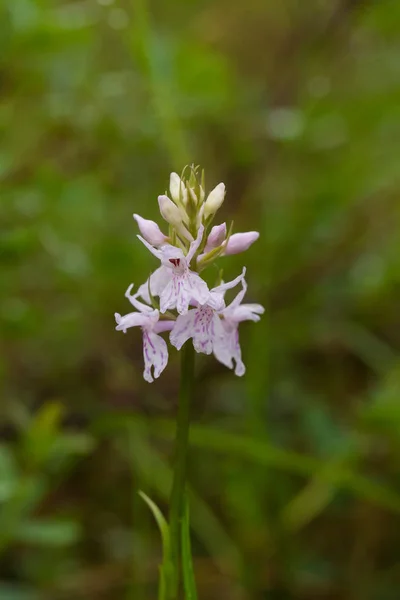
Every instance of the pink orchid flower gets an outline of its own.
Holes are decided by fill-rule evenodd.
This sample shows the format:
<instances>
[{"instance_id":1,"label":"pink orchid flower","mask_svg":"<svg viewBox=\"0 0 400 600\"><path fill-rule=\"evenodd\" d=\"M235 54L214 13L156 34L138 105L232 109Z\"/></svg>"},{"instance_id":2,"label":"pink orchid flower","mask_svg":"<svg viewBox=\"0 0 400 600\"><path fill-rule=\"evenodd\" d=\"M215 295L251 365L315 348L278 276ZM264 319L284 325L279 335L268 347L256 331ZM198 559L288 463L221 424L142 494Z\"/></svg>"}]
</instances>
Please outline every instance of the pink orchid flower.
<instances>
[{"instance_id":1,"label":"pink orchid flower","mask_svg":"<svg viewBox=\"0 0 400 600\"><path fill-rule=\"evenodd\" d=\"M179 314L187 314L191 299L200 304L206 303L210 294L207 285L197 273L190 270L190 263L199 247L203 238L204 227L200 226L197 237L190 245L189 251L185 257L181 249L168 244L162 246L157 250L138 234L140 240L161 262L161 266L150 277L149 281L139 287L138 295L149 301L149 285L151 294L160 298L160 312L164 313L168 310L176 308Z\"/></svg>"},{"instance_id":2,"label":"pink orchid flower","mask_svg":"<svg viewBox=\"0 0 400 600\"><path fill-rule=\"evenodd\" d=\"M167 365L168 359L168 350L167 345L164 339L157 334L171 330L175 323L174 321L159 321L159 311L150 307L139 301L133 296L130 293L133 286L130 285L125 295L131 303L139 312L133 312L123 316L115 312L115 318L117 323L116 330L125 332L128 328L137 326L141 327L143 336L143 352L145 368L143 374L144 379L149 382L153 382L153 378L158 378Z\"/></svg>"}]
</instances>

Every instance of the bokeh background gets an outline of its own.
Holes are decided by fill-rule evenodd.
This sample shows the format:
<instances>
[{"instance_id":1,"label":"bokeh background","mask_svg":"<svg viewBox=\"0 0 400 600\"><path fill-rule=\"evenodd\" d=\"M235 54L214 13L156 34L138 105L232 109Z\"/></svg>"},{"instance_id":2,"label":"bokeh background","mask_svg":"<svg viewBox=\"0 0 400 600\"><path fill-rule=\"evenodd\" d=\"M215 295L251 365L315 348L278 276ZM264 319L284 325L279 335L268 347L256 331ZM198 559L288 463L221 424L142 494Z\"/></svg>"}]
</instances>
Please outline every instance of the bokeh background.
<instances>
[{"instance_id":1,"label":"bokeh background","mask_svg":"<svg viewBox=\"0 0 400 600\"><path fill-rule=\"evenodd\" d=\"M249 300L263 303L267 310L260 324L244 324L241 335L247 374L240 380L211 357L199 357L190 470L193 547L201 600L398 600L400 592L400 339L399 316L400 286L400 3L396 0L238 0L169 0L12 0L0 6L0 321L1 325L0 592L1 600L142 600L155 598L161 545L157 527L137 491L144 490L166 512L171 473L171 446L179 373L178 353L172 352L168 369L153 386L143 382L140 333L131 329L126 337L114 331L113 313L129 311L123 295L130 282L141 283L156 264L136 239L133 211L158 221L156 197L166 189L170 172L192 162L204 166L209 190L222 180L229 190L220 218L235 221L235 231L259 229L262 237L245 255L220 259L227 279L248 266Z\"/></svg>"}]
</instances>

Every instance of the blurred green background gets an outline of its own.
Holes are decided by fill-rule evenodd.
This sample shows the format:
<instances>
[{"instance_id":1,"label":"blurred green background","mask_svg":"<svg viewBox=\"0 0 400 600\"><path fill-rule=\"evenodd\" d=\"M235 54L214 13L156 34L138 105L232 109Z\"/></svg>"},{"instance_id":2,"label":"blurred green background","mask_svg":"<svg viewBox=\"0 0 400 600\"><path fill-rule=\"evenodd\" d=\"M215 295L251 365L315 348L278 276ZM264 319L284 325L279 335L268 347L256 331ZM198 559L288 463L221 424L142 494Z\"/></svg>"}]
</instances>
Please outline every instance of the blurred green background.
<instances>
[{"instance_id":1,"label":"blurred green background","mask_svg":"<svg viewBox=\"0 0 400 600\"><path fill-rule=\"evenodd\" d=\"M2 383L0 465L0 599L5 600L142 600L155 598L161 544L155 523L137 492L143 489L166 512L171 473L171 446L179 373L178 354L173 350L168 368L153 386L143 382L140 333L131 329L126 337L114 331L113 313L130 310L123 295L130 282L142 283L156 263L136 239L132 212L158 220L156 196L167 188L169 173L193 162L204 166L209 190L223 180L228 192L220 219L234 219L236 231L259 229L262 237L245 255L220 259L227 279L248 266L249 300L263 303L268 310L259 324L244 324L240 333L247 374L240 380L211 357L199 357L190 474L194 554L201 600L398 600L400 585L400 252L400 3L396 0L248 0L244 1L122 0L4 0L0 5L0 325L0 375Z\"/></svg>"}]
</instances>

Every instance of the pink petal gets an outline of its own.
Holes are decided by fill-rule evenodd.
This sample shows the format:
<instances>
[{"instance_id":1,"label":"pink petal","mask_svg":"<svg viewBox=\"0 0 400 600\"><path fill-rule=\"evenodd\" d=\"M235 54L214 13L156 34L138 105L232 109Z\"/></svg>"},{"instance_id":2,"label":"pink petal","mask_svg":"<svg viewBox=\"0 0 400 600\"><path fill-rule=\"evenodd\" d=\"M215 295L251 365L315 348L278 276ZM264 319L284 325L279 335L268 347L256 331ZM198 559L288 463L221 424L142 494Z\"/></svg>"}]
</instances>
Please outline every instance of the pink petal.
<instances>
[{"instance_id":1,"label":"pink petal","mask_svg":"<svg viewBox=\"0 0 400 600\"><path fill-rule=\"evenodd\" d=\"M191 260L201 244L204 231L204 226L200 225L196 239L190 244L190 248L188 253L186 257L187 264L189 267Z\"/></svg>"},{"instance_id":2,"label":"pink petal","mask_svg":"<svg viewBox=\"0 0 400 600\"><path fill-rule=\"evenodd\" d=\"M115 313L115 318L117 325L116 330L125 332L129 328L137 326L144 326L148 321L148 316L142 313L133 312L126 315L122 316L118 313Z\"/></svg>"},{"instance_id":3,"label":"pink petal","mask_svg":"<svg viewBox=\"0 0 400 600\"><path fill-rule=\"evenodd\" d=\"M162 292L165 288L171 279L172 275L172 271L164 266L161 266L152 273L150 277L150 284L151 294L154 296L160 296ZM148 303L150 303L149 286L149 280L148 280L139 287L137 292L135 296L139 296L144 299Z\"/></svg>"},{"instance_id":4,"label":"pink petal","mask_svg":"<svg viewBox=\"0 0 400 600\"><path fill-rule=\"evenodd\" d=\"M225 283L222 284L212 289L213 292L223 292L229 289L233 288L240 283L244 281L244 277L246 273L246 267L243 267L242 273L233 280L229 282Z\"/></svg>"},{"instance_id":5,"label":"pink petal","mask_svg":"<svg viewBox=\"0 0 400 600\"><path fill-rule=\"evenodd\" d=\"M143 333L143 353L145 366L143 374L144 379L149 382L153 382L153 377L158 378L167 365L168 359L168 349L165 340L153 332L145 330ZM153 375L152 372L152 366L153 368Z\"/></svg>"},{"instance_id":6,"label":"pink petal","mask_svg":"<svg viewBox=\"0 0 400 600\"><path fill-rule=\"evenodd\" d=\"M223 253L225 255L230 255L237 254L246 250L259 238L259 233L254 231L250 232L238 233L231 235Z\"/></svg>"},{"instance_id":7,"label":"pink petal","mask_svg":"<svg viewBox=\"0 0 400 600\"><path fill-rule=\"evenodd\" d=\"M177 305L178 291L177 279L181 279L175 276L172 276L166 287L163 290L160 295L160 312L163 313L170 309L174 309Z\"/></svg>"},{"instance_id":8,"label":"pink petal","mask_svg":"<svg viewBox=\"0 0 400 600\"><path fill-rule=\"evenodd\" d=\"M196 309L188 311L185 315L180 315L178 316L173 329L170 334L170 341L173 346L180 350L185 342L192 337L194 320L197 313Z\"/></svg>"},{"instance_id":9,"label":"pink petal","mask_svg":"<svg viewBox=\"0 0 400 600\"><path fill-rule=\"evenodd\" d=\"M171 331L175 325L176 321L168 320L164 320L166 321L159 321L154 325L153 330L157 334L168 331Z\"/></svg>"},{"instance_id":10,"label":"pink petal","mask_svg":"<svg viewBox=\"0 0 400 600\"><path fill-rule=\"evenodd\" d=\"M162 255L161 251L155 248L145 239L141 236L139 235L137 235L138 238L152 254L156 257L161 260Z\"/></svg>"},{"instance_id":11,"label":"pink petal","mask_svg":"<svg viewBox=\"0 0 400 600\"><path fill-rule=\"evenodd\" d=\"M244 375L246 369L241 356L241 350L239 341L238 331L236 327L233 331L226 332L226 335L218 340L218 342L214 346L214 354L217 360L232 370L235 362L235 368L234 372L238 377Z\"/></svg>"},{"instance_id":12,"label":"pink petal","mask_svg":"<svg viewBox=\"0 0 400 600\"><path fill-rule=\"evenodd\" d=\"M224 240L225 240L227 231L226 224L225 223L212 227L212 228L208 236L207 241L205 248L205 253L207 253L213 249L221 245Z\"/></svg>"},{"instance_id":13,"label":"pink petal","mask_svg":"<svg viewBox=\"0 0 400 600\"><path fill-rule=\"evenodd\" d=\"M151 220L145 219L138 214L134 214L133 216L137 223L142 236L147 241L153 246L159 246L166 243L168 239L162 232L159 227L157 223Z\"/></svg>"},{"instance_id":14,"label":"pink petal","mask_svg":"<svg viewBox=\"0 0 400 600\"><path fill-rule=\"evenodd\" d=\"M132 296L131 291L135 284L131 284L128 288L125 293L125 296L130 302L138 311L147 313L152 312L154 311L153 307L147 305L141 302L137 299L137 296L141 295L139 291L135 294L133 295Z\"/></svg>"},{"instance_id":15,"label":"pink petal","mask_svg":"<svg viewBox=\"0 0 400 600\"><path fill-rule=\"evenodd\" d=\"M189 303L192 297L196 301L201 305L206 303L210 297L210 293L207 285L205 281L196 273L189 271L189 273L186 282L186 291L189 297Z\"/></svg>"},{"instance_id":16,"label":"pink petal","mask_svg":"<svg viewBox=\"0 0 400 600\"><path fill-rule=\"evenodd\" d=\"M233 309L229 306L223 313L227 321L237 323L248 320L256 322L260 320L261 316L265 311L264 307L259 304L243 304L235 307Z\"/></svg>"}]
</instances>

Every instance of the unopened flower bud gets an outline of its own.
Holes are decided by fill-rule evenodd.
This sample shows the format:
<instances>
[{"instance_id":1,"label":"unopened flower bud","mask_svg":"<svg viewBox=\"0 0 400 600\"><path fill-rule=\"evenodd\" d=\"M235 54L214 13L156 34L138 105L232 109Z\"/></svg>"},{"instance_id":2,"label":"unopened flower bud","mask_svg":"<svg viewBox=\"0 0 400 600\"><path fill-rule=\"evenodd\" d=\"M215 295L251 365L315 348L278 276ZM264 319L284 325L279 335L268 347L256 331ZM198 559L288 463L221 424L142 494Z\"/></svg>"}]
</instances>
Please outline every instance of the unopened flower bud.
<instances>
[{"instance_id":1,"label":"unopened flower bud","mask_svg":"<svg viewBox=\"0 0 400 600\"><path fill-rule=\"evenodd\" d=\"M208 196L204 205L204 216L206 219L211 215L215 214L222 204L224 200L225 194L225 187L224 183L220 183L212 190Z\"/></svg>"},{"instance_id":2,"label":"unopened flower bud","mask_svg":"<svg viewBox=\"0 0 400 600\"><path fill-rule=\"evenodd\" d=\"M145 240L147 240L151 245L155 246L159 246L166 243L168 239L162 232L159 227L157 223L151 220L145 219L138 215L139 214L134 214L133 216L137 223L141 234Z\"/></svg>"},{"instance_id":3,"label":"unopened flower bud","mask_svg":"<svg viewBox=\"0 0 400 600\"><path fill-rule=\"evenodd\" d=\"M255 231L250 232L238 233L231 235L224 250L223 255L231 255L240 253L248 249L259 237L259 233Z\"/></svg>"},{"instance_id":4,"label":"unopened flower bud","mask_svg":"<svg viewBox=\"0 0 400 600\"><path fill-rule=\"evenodd\" d=\"M170 224L182 235L188 240L193 241L193 237L187 229L182 220L182 214L179 208L166 195L162 195L158 197L158 201L161 214L166 221Z\"/></svg>"},{"instance_id":5,"label":"unopened flower bud","mask_svg":"<svg viewBox=\"0 0 400 600\"><path fill-rule=\"evenodd\" d=\"M168 196L164 195L159 195L158 200L159 206L162 217L169 223L174 226L182 222L182 216L180 210Z\"/></svg>"},{"instance_id":6,"label":"unopened flower bud","mask_svg":"<svg viewBox=\"0 0 400 600\"><path fill-rule=\"evenodd\" d=\"M170 176L170 190L171 196L173 200L176 204L182 203L186 206L188 196L186 188L183 182L177 173L172 172Z\"/></svg>"},{"instance_id":7,"label":"unopened flower bud","mask_svg":"<svg viewBox=\"0 0 400 600\"><path fill-rule=\"evenodd\" d=\"M193 188L189 187L189 192L190 198L194 204L196 206L198 203L198 199L196 195L195 190Z\"/></svg>"},{"instance_id":8,"label":"unopened flower bud","mask_svg":"<svg viewBox=\"0 0 400 600\"><path fill-rule=\"evenodd\" d=\"M223 224L212 227L210 234L208 236L206 245L205 252L208 252L213 249L221 245L225 239L227 231L225 222Z\"/></svg>"}]
</instances>

